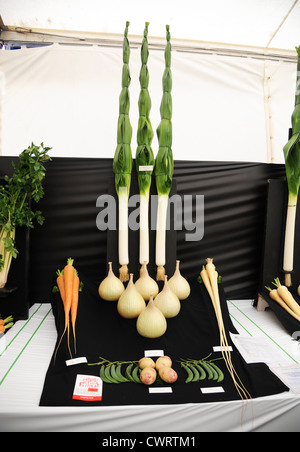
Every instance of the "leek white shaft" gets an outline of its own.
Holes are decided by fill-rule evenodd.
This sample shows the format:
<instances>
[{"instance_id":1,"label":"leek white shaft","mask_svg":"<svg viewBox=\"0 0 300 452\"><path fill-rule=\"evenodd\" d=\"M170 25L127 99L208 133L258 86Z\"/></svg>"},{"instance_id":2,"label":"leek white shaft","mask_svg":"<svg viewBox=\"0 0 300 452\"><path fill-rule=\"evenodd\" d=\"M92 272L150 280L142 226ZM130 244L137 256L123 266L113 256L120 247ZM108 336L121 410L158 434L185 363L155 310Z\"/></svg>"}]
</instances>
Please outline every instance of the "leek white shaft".
<instances>
[{"instance_id":1,"label":"leek white shaft","mask_svg":"<svg viewBox=\"0 0 300 452\"><path fill-rule=\"evenodd\" d=\"M166 245L166 225L167 221L168 199L168 195L159 195L158 198L157 222L156 239L156 263L157 267L165 265Z\"/></svg>"},{"instance_id":2,"label":"leek white shaft","mask_svg":"<svg viewBox=\"0 0 300 452\"><path fill-rule=\"evenodd\" d=\"M284 254L283 265L283 270L286 272L292 272L294 267L294 251L295 229L297 205L296 199L289 202L287 212L286 226L285 235Z\"/></svg>"},{"instance_id":3,"label":"leek white shaft","mask_svg":"<svg viewBox=\"0 0 300 452\"><path fill-rule=\"evenodd\" d=\"M121 186L119 189L119 248L118 246L119 252L119 265L129 265L128 240L128 199L127 188Z\"/></svg>"},{"instance_id":4,"label":"leek white shaft","mask_svg":"<svg viewBox=\"0 0 300 452\"><path fill-rule=\"evenodd\" d=\"M149 235L148 222L149 200L149 196L140 194L140 238L139 261L142 266L146 262L148 265L149 261Z\"/></svg>"}]
</instances>

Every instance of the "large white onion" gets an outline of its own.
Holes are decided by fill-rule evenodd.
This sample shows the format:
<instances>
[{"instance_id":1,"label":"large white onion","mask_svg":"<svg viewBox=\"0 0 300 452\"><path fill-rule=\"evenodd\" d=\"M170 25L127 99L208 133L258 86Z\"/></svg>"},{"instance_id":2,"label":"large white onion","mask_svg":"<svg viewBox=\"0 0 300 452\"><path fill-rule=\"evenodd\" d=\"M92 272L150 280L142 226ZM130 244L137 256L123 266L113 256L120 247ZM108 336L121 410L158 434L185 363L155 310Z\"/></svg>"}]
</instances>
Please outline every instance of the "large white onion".
<instances>
[{"instance_id":1,"label":"large white onion","mask_svg":"<svg viewBox=\"0 0 300 452\"><path fill-rule=\"evenodd\" d=\"M154 305L159 308L166 318L171 318L175 317L180 313L181 305L179 299L175 293L170 289L167 278L167 275L165 275L165 279L164 286L161 292L155 297L154 301Z\"/></svg>"},{"instance_id":2,"label":"large white onion","mask_svg":"<svg viewBox=\"0 0 300 452\"><path fill-rule=\"evenodd\" d=\"M151 296L148 304L146 308L142 311L137 320L136 328L139 334L144 337L149 338L157 338L162 336L166 332L167 328L167 322L165 317L161 311L154 305L153 296Z\"/></svg>"},{"instance_id":3,"label":"large white onion","mask_svg":"<svg viewBox=\"0 0 300 452\"><path fill-rule=\"evenodd\" d=\"M171 290L176 294L179 299L179 300L183 300L187 298L190 294L190 286L187 280L181 275L179 267L181 261L177 260L176 263L176 268L173 276L169 279L168 283Z\"/></svg>"},{"instance_id":4,"label":"large white onion","mask_svg":"<svg viewBox=\"0 0 300 452\"><path fill-rule=\"evenodd\" d=\"M150 297L152 294L153 298L158 294L159 290L159 288L157 282L152 278L150 276L147 269L147 264L148 263L144 262L141 269L139 278L135 283L136 288L142 296L146 301L150 300Z\"/></svg>"},{"instance_id":5,"label":"large white onion","mask_svg":"<svg viewBox=\"0 0 300 452\"><path fill-rule=\"evenodd\" d=\"M99 295L103 300L110 301L117 301L125 289L124 285L120 280L120 279L116 277L112 269L112 262L108 262L109 268L108 273L106 277L101 283L99 286L98 291Z\"/></svg>"},{"instance_id":6,"label":"large white onion","mask_svg":"<svg viewBox=\"0 0 300 452\"><path fill-rule=\"evenodd\" d=\"M133 281L133 275L131 272L129 281L127 286L125 290L120 297L118 301L117 308L118 312L123 318L130 319L137 318L142 311L146 307L146 303L141 294L137 290Z\"/></svg>"}]
</instances>

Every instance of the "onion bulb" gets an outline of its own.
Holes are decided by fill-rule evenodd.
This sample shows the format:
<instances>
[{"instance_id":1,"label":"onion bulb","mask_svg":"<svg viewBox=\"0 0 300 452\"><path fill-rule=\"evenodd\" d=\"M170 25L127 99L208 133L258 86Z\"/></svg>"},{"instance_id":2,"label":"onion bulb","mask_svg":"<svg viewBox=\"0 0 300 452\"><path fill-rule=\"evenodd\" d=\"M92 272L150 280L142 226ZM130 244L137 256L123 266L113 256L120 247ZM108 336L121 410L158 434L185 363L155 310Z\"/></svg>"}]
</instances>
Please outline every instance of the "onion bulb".
<instances>
[{"instance_id":1,"label":"onion bulb","mask_svg":"<svg viewBox=\"0 0 300 452\"><path fill-rule=\"evenodd\" d=\"M153 298L158 294L159 290L159 288L157 282L152 278L150 276L147 269L147 264L148 263L144 262L141 269L139 278L135 283L136 288L143 298L147 301L149 300L152 294Z\"/></svg>"},{"instance_id":2,"label":"onion bulb","mask_svg":"<svg viewBox=\"0 0 300 452\"><path fill-rule=\"evenodd\" d=\"M154 305L153 297L151 294L150 300L146 308L142 311L137 320L137 324L136 325L138 333L142 336L148 338L157 338L162 336L166 332L167 326L167 322L165 317L161 311Z\"/></svg>"},{"instance_id":3,"label":"onion bulb","mask_svg":"<svg viewBox=\"0 0 300 452\"><path fill-rule=\"evenodd\" d=\"M181 306L179 299L175 293L170 289L167 279L167 276L165 275L165 279L164 286L161 292L155 297L154 301L154 305L163 313L166 318L172 318L177 316L180 312Z\"/></svg>"},{"instance_id":4,"label":"onion bulb","mask_svg":"<svg viewBox=\"0 0 300 452\"><path fill-rule=\"evenodd\" d=\"M124 318L130 319L137 318L142 311L146 306L146 304L142 296L138 291L135 286L133 282L133 275L131 272L129 281L127 286L125 290L121 295L118 301L117 308L119 314Z\"/></svg>"},{"instance_id":5,"label":"onion bulb","mask_svg":"<svg viewBox=\"0 0 300 452\"><path fill-rule=\"evenodd\" d=\"M107 301L117 301L125 290L124 284L120 281L120 279L116 277L112 269L112 262L108 262L109 268L108 273L106 277L100 284L98 290L99 296L103 299Z\"/></svg>"},{"instance_id":6,"label":"onion bulb","mask_svg":"<svg viewBox=\"0 0 300 452\"><path fill-rule=\"evenodd\" d=\"M178 259L176 262L176 266L174 274L169 280L168 283L171 290L176 294L179 299L179 300L183 300L187 298L190 294L190 286L188 282L181 274L179 268L180 261Z\"/></svg>"}]
</instances>

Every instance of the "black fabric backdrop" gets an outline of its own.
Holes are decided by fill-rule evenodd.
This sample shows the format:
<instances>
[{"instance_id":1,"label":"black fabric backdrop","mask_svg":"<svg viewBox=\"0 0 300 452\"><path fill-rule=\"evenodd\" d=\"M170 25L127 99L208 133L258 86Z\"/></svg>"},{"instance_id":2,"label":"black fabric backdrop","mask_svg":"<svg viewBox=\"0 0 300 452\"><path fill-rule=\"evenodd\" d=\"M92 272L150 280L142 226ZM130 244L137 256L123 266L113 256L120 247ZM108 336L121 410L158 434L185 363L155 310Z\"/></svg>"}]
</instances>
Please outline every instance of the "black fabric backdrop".
<instances>
[{"instance_id":1,"label":"black fabric backdrop","mask_svg":"<svg viewBox=\"0 0 300 452\"><path fill-rule=\"evenodd\" d=\"M136 332L136 320L125 320L117 312L117 302L108 302L99 298L97 285L78 270L84 285L83 290L80 294L76 329L77 345L77 353L74 357L86 357L89 364L99 362L100 356L111 361L135 361L143 357L145 350L161 350L173 360L173 367L178 373L178 381L173 385L173 392L169 394L149 394L148 387L135 383L113 384L103 384L103 401L89 402L72 399L75 382L77 374L90 375L99 375L99 366L90 366L85 363L67 367L64 360L70 359L66 334L59 348L55 362L52 357L46 377L40 402L40 406L88 406L195 403L236 400L240 399L223 361L217 361L226 378L221 384L206 380L200 383L185 383L186 375L178 362L181 358L201 359L212 353L210 359L221 358L221 352L213 352L213 346L219 346L219 333L213 307L206 290L194 277L191 281L191 296L183 302L181 310L176 318L168 320L167 332L159 339L145 339ZM280 393L289 390L263 363L247 365L233 345L232 359L235 369L252 398ZM63 307L59 294L52 294L52 303L58 334L58 342L64 327L64 316ZM228 338L230 342L228 331L236 332L232 324L228 313L225 295L221 285L220 290L223 316ZM209 394L202 394L199 388L221 386L225 389L223 393ZM71 350L74 350L71 333L70 338Z\"/></svg>"},{"instance_id":2,"label":"black fabric backdrop","mask_svg":"<svg viewBox=\"0 0 300 452\"><path fill-rule=\"evenodd\" d=\"M213 257L223 277L223 283L227 294L231 299L246 298L256 298L259 286L267 197L267 180L284 178L285 172L283 165L251 163L182 161L175 161L174 175L177 185L177 192L180 196L187 195L205 195L205 225L204 238L198 242L185 242L185 230L177 231L177 258L181 260L181 270L188 279L198 274L203 258ZM45 182L45 195L38 207L44 212L45 222L42 227L38 226L31 232L30 255L29 297L31 304L38 302L49 302L53 272L64 264L68 257L73 257L87 275L97 281L102 279L107 269L107 233L99 231L96 226L96 217L100 210L96 205L97 197L108 192L112 174L112 159L74 158L54 158L47 165L47 172ZM0 157L0 176L12 173L11 161L17 159L9 157Z\"/></svg>"}]
</instances>

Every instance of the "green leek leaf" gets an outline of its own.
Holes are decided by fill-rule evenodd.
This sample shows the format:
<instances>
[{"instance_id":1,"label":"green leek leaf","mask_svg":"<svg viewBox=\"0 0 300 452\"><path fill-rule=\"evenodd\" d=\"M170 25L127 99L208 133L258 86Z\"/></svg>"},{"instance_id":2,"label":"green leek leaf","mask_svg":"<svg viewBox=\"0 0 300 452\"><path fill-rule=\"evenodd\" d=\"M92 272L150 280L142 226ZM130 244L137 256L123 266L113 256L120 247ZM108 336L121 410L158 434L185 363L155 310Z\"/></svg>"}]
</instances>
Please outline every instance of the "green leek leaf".
<instances>
[{"instance_id":1,"label":"green leek leaf","mask_svg":"<svg viewBox=\"0 0 300 452\"><path fill-rule=\"evenodd\" d=\"M158 194L168 195L171 190L174 166L172 148L172 123L171 119L172 115L172 98L171 94L172 84L171 61L171 48L169 26L166 26L167 34L167 42L165 50L165 70L163 76L163 93L160 110L161 116L161 121L156 131L159 143L159 149L157 154L155 167L156 185Z\"/></svg>"},{"instance_id":2,"label":"green leek leaf","mask_svg":"<svg viewBox=\"0 0 300 452\"><path fill-rule=\"evenodd\" d=\"M297 83L295 101L295 107L292 116L292 135L289 141L284 147L284 151L286 174L288 186L289 194L296 198L298 197L300 182L300 46L297 49L298 54L297 77Z\"/></svg>"},{"instance_id":3,"label":"green leek leaf","mask_svg":"<svg viewBox=\"0 0 300 452\"><path fill-rule=\"evenodd\" d=\"M148 22L145 22L144 36L141 49L141 68L139 78L141 88L138 102L139 112L139 117L137 135L137 140L138 146L136 152L136 167L138 175L138 179L140 194L149 195L151 184L151 177L155 164L155 160L152 148L151 146L153 137L153 131L149 115L151 107L151 98L148 90L149 80L149 74L147 65L149 53L148 46ZM147 170L140 168L148 166Z\"/></svg>"},{"instance_id":4,"label":"green leek leaf","mask_svg":"<svg viewBox=\"0 0 300 452\"><path fill-rule=\"evenodd\" d=\"M131 140L132 136L132 129L129 117L130 102L129 87L131 80L129 66L130 48L128 38L128 32L129 22L126 22L126 26L124 34L123 45L123 59L122 82L122 88L119 99L119 115L117 127L117 145L114 156L113 165L113 170L115 174L115 186L118 196L121 187L127 188L127 193L129 197L131 179L132 165Z\"/></svg>"}]
</instances>

